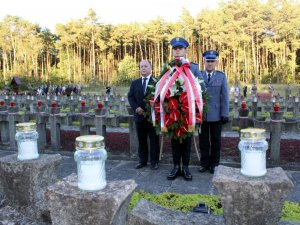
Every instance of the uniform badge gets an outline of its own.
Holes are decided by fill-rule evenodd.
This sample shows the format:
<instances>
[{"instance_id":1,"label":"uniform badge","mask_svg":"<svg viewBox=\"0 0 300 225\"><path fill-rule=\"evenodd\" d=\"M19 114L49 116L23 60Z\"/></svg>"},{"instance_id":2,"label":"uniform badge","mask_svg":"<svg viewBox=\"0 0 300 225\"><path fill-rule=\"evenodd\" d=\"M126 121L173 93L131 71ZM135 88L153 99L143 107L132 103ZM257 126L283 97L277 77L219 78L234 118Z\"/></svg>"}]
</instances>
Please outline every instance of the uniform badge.
<instances>
[{"instance_id":1,"label":"uniform badge","mask_svg":"<svg viewBox=\"0 0 300 225\"><path fill-rule=\"evenodd\" d=\"M176 38L176 41L179 42L180 38Z\"/></svg>"}]
</instances>

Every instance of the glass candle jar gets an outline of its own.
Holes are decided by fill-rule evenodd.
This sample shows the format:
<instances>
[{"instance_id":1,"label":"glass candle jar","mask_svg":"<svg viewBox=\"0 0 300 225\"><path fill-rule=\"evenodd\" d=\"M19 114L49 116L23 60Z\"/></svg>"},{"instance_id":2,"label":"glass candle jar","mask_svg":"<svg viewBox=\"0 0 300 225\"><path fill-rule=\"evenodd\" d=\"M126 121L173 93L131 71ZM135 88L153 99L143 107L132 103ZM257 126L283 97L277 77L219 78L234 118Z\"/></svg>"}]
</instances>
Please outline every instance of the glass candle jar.
<instances>
[{"instance_id":1,"label":"glass candle jar","mask_svg":"<svg viewBox=\"0 0 300 225\"><path fill-rule=\"evenodd\" d=\"M251 128L241 129L241 136L240 141L238 146L241 153L241 173L246 176L255 177L263 176L267 173L266 166L266 151L268 147L268 143L266 141L266 134L264 129Z\"/></svg>"},{"instance_id":2,"label":"glass candle jar","mask_svg":"<svg viewBox=\"0 0 300 225\"><path fill-rule=\"evenodd\" d=\"M36 124L34 123L18 123L20 124L16 124L16 132L15 139L17 142L18 150L18 154L17 156L18 160L28 160L35 159L39 157L37 143L38 136L38 132L36 130Z\"/></svg>"},{"instance_id":3,"label":"glass candle jar","mask_svg":"<svg viewBox=\"0 0 300 225\"><path fill-rule=\"evenodd\" d=\"M81 190L90 191L95 191L100 190L105 188L107 183L106 180L105 165L105 161L107 158L107 153L105 149L104 142L104 137L97 135L87 135L83 136L76 137L76 151L74 155L75 160L77 163L78 182L78 186Z\"/></svg>"}]
</instances>

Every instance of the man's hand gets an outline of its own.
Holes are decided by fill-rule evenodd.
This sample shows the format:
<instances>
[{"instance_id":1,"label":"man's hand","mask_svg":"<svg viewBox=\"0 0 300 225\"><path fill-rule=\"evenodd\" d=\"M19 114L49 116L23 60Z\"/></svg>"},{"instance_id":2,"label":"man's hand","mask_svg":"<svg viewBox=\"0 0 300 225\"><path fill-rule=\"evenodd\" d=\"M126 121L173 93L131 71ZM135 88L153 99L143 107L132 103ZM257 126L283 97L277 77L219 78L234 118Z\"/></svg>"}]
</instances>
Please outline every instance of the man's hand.
<instances>
[{"instance_id":1,"label":"man's hand","mask_svg":"<svg viewBox=\"0 0 300 225\"><path fill-rule=\"evenodd\" d=\"M140 107L136 108L136 113L139 115L143 115L144 114L144 110Z\"/></svg>"},{"instance_id":2,"label":"man's hand","mask_svg":"<svg viewBox=\"0 0 300 225\"><path fill-rule=\"evenodd\" d=\"M229 118L227 117L221 117L221 120L222 124L225 124L229 122Z\"/></svg>"}]
</instances>

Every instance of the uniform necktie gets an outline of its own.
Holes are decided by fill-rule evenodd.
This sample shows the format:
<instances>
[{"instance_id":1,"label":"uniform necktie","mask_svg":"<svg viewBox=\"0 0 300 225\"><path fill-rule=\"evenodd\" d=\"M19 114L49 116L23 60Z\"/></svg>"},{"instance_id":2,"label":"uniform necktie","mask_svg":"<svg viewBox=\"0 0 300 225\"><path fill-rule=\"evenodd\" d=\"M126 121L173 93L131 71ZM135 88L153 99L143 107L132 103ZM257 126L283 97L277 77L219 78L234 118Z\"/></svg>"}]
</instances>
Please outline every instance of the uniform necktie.
<instances>
[{"instance_id":1,"label":"uniform necktie","mask_svg":"<svg viewBox=\"0 0 300 225\"><path fill-rule=\"evenodd\" d=\"M210 82L211 76L210 72L208 75L208 82Z\"/></svg>"},{"instance_id":2,"label":"uniform necktie","mask_svg":"<svg viewBox=\"0 0 300 225\"><path fill-rule=\"evenodd\" d=\"M145 95L146 89L146 84L147 78L143 78L142 89L143 87L143 92Z\"/></svg>"}]
</instances>

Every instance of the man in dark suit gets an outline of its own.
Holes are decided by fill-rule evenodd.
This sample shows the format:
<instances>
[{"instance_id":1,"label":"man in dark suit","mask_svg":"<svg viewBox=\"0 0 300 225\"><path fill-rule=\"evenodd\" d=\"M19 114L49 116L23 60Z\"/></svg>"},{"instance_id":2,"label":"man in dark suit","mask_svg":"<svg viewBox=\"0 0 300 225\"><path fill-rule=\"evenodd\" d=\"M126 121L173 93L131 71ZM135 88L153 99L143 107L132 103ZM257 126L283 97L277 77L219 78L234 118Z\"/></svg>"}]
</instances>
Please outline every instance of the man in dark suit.
<instances>
[{"instance_id":1,"label":"man in dark suit","mask_svg":"<svg viewBox=\"0 0 300 225\"><path fill-rule=\"evenodd\" d=\"M222 71L215 70L217 62L218 52L213 50L210 50L203 53L205 67L205 71L201 72L203 76L207 92L209 96L208 107L208 112L204 115L204 119L201 128L201 132L199 133L199 137L201 157L201 164L199 172L204 172L208 170L213 174L215 170L215 167L219 165L220 158L221 140L221 136L222 124L228 123L229 117L229 98L227 81L226 76Z\"/></svg>"},{"instance_id":2,"label":"man in dark suit","mask_svg":"<svg viewBox=\"0 0 300 225\"><path fill-rule=\"evenodd\" d=\"M142 77L133 81L132 81L128 95L128 100L130 105L133 110L134 114L134 118L137 132L139 145L138 151L139 157L139 162L136 166L136 170L137 169L147 166L148 156L148 144L147 140L149 135L150 143L150 157L151 169L156 170L159 166L159 137L156 133L155 127L153 127L152 123L148 121L144 116L145 104L149 104L144 101L144 97L147 89L147 85L153 82L151 71L152 71L150 62L147 60L142 60L140 63L140 72Z\"/></svg>"},{"instance_id":3,"label":"man in dark suit","mask_svg":"<svg viewBox=\"0 0 300 225\"><path fill-rule=\"evenodd\" d=\"M177 176L181 175L183 176L185 180L190 181L192 180L192 175L189 170L190 155L191 149L191 137L188 137L181 141L180 143L178 140L172 139L171 141L172 149L173 163L174 167L173 168L167 177L168 180L174 180ZM187 50L186 49L189 45L189 44L185 39L180 37L176 37L171 40L172 49L173 57L186 57ZM198 65L194 63L190 63L190 69L194 76L202 78Z\"/></svg>"}]
</instances>

